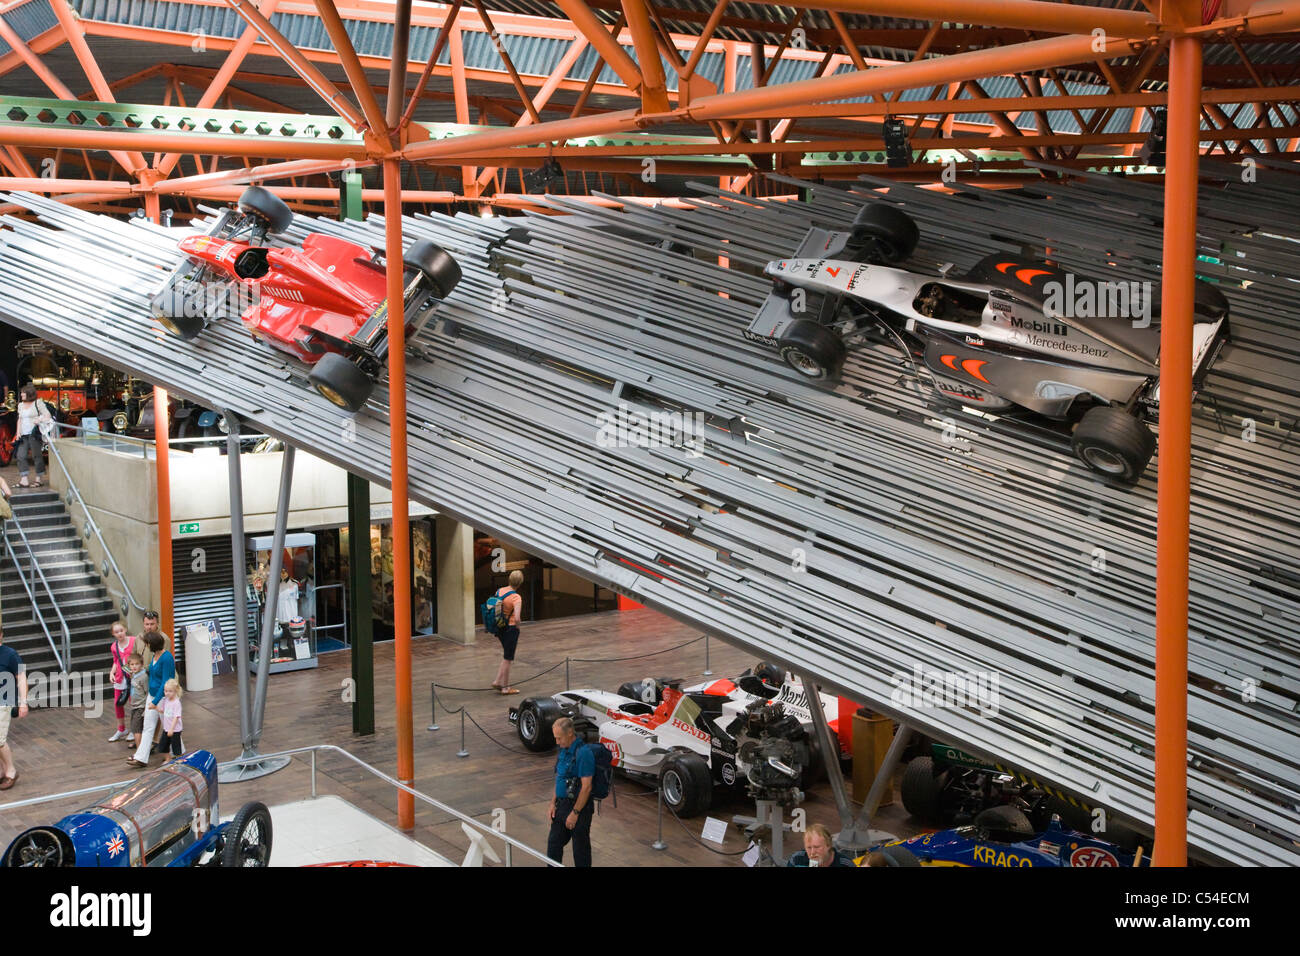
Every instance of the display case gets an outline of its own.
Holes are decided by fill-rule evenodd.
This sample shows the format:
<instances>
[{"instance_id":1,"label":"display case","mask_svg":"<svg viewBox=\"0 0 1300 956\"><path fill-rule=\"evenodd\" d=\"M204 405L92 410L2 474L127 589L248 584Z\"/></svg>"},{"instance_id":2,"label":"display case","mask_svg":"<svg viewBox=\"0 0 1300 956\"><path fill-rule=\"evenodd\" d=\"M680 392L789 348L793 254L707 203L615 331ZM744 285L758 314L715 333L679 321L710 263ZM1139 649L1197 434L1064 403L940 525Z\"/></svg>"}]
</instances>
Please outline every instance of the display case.
<instances>
[{"instance_id":1,"label":"display case","mask_svg":"<svg viewBox=\"0 0 1300 956\"><path fill-rule=\"evenodd\" d=\"M285 537L279 585L269 641L264 641L261 631L265 617L265 608L270 589L268 577L272 561L273 536L269 535L250 537L246 541L247 553L250 609L255 609L255 626L249 631L250 667L257 668L264 643L269 643L272 656L269 670L271 674L318 667L318 653L315 629L315 556L316 536L311 533L292 533Z\"/></svg>"}]
</instances>

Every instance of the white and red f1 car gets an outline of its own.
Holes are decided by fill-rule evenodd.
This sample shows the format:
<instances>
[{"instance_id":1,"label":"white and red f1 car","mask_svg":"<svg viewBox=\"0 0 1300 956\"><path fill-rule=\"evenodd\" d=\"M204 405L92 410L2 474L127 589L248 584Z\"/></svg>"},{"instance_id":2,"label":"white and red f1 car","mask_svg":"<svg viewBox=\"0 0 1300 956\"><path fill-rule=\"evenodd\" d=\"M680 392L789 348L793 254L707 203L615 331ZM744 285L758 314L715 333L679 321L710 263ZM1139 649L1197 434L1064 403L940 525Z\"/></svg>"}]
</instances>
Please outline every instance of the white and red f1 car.
<instances>
[{"instance_id":1,"label":"white and red f1 car","mask_svg":"<svg viewBox=\"0 0 1300 956\"><path fill-rule=\"evenodd\" d=\"M713 802L715 789L743 789L751 795L792 805L825 768L820 746L810 730L812 717L804 689L794 677L772 684L748 672L735 681L719 680L681 690L661 678L623 684L619 693L590 689L567 690L550 697L530 697L509 712L524 746L539 753L555 746L552 725L561 715L573 718L577 732L589 743L602 743L611 753L613 766L630 778L660 785L666 805L682 818L705 812ZM821 695L829 716L835 713L836 699Z\"/></svg>"}]
</instances>

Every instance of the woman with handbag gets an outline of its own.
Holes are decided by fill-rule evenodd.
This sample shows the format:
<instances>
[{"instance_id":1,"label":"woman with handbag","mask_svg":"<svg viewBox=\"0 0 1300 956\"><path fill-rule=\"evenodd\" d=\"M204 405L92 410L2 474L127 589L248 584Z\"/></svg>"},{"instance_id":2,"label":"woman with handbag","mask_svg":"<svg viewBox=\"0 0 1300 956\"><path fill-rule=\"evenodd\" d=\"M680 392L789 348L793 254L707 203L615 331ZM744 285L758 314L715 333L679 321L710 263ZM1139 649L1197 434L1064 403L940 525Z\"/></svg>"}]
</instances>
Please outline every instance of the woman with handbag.
<instances>
[{"instance_id":1,"label":"woman with handbag","mask_svg":"<svg viewBox=\"0 0 1300 956\"><path fill-rule=\"evenodd\" d=\"M118 621L111 626L112 642L110 646L110 653L112 658L111 679L114 690L114 710L117 721L117 730L109 739L109 743L124 740L131 742L132 738L126 726L126 709L130 696L130 672L128 666L128 658L133 654L140 654L143 648L139 639L130 635L124 622Z\"/></svg>"},{"instance_id":2,"label":"woman with handbag","mask_svg":"<svg viewBox=\"0 0 1300 956\"><path fill-rule=\"evenodd\" d=\"M20 400L17 405L17 435L16 456L20 477L19 487L29 487L28 474L29 468L34 460L36 472L34 487L41 487L45 468L43 454L43 439L53 435L53 417L46 403L38 398L35 387L29 384L20 389Z\"/></svg>"}]
</instances>

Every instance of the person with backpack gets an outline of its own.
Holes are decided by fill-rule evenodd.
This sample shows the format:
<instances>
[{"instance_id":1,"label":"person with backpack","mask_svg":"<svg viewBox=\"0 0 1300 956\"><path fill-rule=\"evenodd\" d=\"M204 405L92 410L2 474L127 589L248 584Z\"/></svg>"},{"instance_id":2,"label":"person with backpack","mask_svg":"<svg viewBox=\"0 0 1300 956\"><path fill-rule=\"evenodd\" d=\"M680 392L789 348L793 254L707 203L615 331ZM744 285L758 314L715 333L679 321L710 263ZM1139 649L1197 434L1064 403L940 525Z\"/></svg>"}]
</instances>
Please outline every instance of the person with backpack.
<instances>
[{"instance_id":1,"label":"person with backpack","mask_svg":"<svg viewBox=\"0 0 1300 956\"><path fill-rule=\"evenodd\" d=\"M497 637L502 647L503 657L496 677L492 684L502 695L518 694L519 690L509 685L510 668L514 659L520 632L519 628L523 600L518 592L523 582L523 573L517 569L510 572L507 587L498 589L482 606L482 617L485 630Z\"/></svg>"},{"instance_id":2,"label":"person with backpack","mask_svg":"<svg viewBox=\"0 0 1300 956\"><path fill-rule=\"evenodd\" d=\"M17 420L17 431L15 452L20 478L19 487L29 487L28 471L34 464L35 473L34 487L41 487L45 468L43 453L43 440L53 438L53 418L49 408L44 401L39 399L34 385L29 384L22 387L16 410Z\"/></svg>"},{"instance_id":3,"label":"person with backpack","mask_svg":"<svg viewBox=\"0 0 1300 956\"><path fill-rule=\"evenodd\" d=\"M593 781L596 774L596 756L593 748L578 737L571 718L561 717L554 722L552 732L559 750L555 767L555 785L551 795L549 809L550 828L546 853L552 860L563 863L563 848L572 840L574 867L592 867L590 831L594 809Z\"/></svg>"}]
</instances>

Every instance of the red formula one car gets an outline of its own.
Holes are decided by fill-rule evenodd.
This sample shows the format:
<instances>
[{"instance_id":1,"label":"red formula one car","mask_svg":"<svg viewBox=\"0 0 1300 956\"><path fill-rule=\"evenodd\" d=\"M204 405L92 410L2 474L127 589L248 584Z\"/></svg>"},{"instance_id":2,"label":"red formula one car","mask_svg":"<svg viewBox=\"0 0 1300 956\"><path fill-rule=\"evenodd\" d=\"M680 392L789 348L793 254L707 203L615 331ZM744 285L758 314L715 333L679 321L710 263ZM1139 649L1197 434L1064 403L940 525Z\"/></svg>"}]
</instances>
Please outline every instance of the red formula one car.
<instances>
[{"instance_id":1,"label":"red formula one car","mask_svg":"<svg viewBox=\"0 0 1300 956\"><path fill-rule=\"evenodd\" d=\"M152 300L151 312L168 331L185 339L195 338L209 322L236 313L255 338L312 366L307 380L331 403L354 413L363 407L385 365L388 346L385 263L367 248L342 239L318 233L307 234L301 247L268 248L266 238L287 230L294 215L278 197L261 187L251 186L243 193L236 209L225 209L208 234L188 237L178 244L187 257ZM410 336L460 281L461 270L450 254L431 242L423 239L412 244L403 257L406 274L403 302L406 336Z\"/></svg>"}]
</instances>

